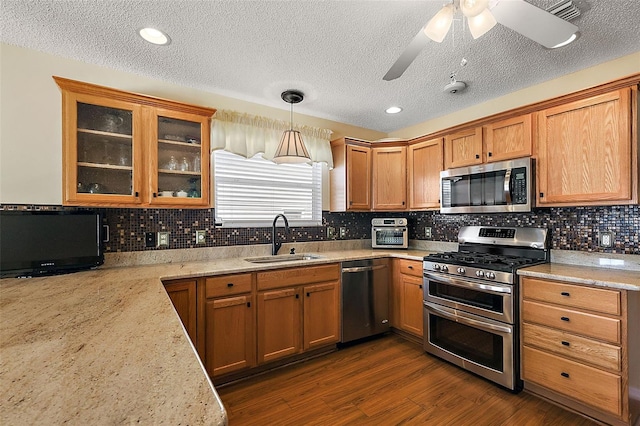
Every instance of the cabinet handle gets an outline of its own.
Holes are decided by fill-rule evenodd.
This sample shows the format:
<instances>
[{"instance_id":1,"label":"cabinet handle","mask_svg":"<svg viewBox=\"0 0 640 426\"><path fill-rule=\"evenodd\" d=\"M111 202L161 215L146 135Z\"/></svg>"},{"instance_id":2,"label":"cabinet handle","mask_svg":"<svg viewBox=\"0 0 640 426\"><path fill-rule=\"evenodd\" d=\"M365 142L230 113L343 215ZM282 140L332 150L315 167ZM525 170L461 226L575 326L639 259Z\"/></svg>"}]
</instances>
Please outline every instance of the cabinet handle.
<instances>
[{"instance_id":1,"label":"cabinet handle","mask_svg":"<svg viewBox=\"0 0 640 426\"><path fill-rule=\"evenodd\" d=\"M404 202L403 200L402 205L405 205L405 201Z\"/></svg>"},{"instance_id":2,"label":"cabinet handle","mask_svg":"<svg viewBox=\"0 0 640 426\"><path fill-rule=\"evenodd\" d=\"M570 295L570 293L568 292L561 292L561 295L564 296L569 297Z\"/></svg>"},{"instance_id":3,"label":"cabinet handle","mask_svg":"<svg viewBox=\"0 0 640 426\"><path fill-rule=\"evenodd\" d=\"M227 287L232 287L235 285L232 283L227 283Z\"/></svg>"},{"instance_id":4,"label":"cabinet handle","mask_svg":"<svg viewBox=\"0 0 640 426\"><path fill-rule=\"evenodd\" d=\"M423 287L422 283L421 285L420 283L419 288L422 289Z\"/></svg>"},{"instance_id":5,"label":"cabinet handle","mask_svg":"<svg viewBox=\"0 0 640 426\"><path fill-rule=\"evenodd\" d=\"M296 299L299 299L299 294L296 294Z\"/></svg>"},{"instance_id":6,"label":"cabinet handle","mask_svg":"<svg viewBox=\"0 0 640 426\"><path fill-rule=\"evenodd\" d=\"M139 193L137 190L134 194L136 198L139 197Z\"/></svg>"},{"instance_id":7,"label":"cabinet handle","mask_svg":"<svg viewBox=\"0 0 640 426\"><path fill-rule=\"evenodd\" d=\"M410 265L409 264L408 269L413 269L413 267L414 266Z\"/></svg>"},{"instance_id":8,"label":"cabinet handle","mask_svg":"<svg viewBox=\"0 0 640 426\"><path fill-rule=\"evenodd\" d=\"M562 371L561 376L562 376L566 378L569 378L569 373L563 372Z\"/></svg>"},{"instance_id":9,"label":"cabinet handle","mask_svg":"<svg viewBox=\"0 0 640 426\"><path fill-rule=\"evenodd\" d=\"M251 302L247 302L247 307L250 308L251 306Z\"/></svg>"},{"instance_id":10,"label":"cabinet handle","mask_svg":"<svg viewBox=\"0 0 640 426\"><path fill-rule=\"evenodd\" d=\"M477 153L475 156L476 159L479 159L480 157L479 153L478 155Z\"/></svg>"},{"instance_id":11,"label":"cabinet handle","mask_svg":"<svg viewBox=\"0 0 640 426\"><path fill-rule=\"evenodd\" d=\"M488 157L492 157L492 152L488 152Z\"/></svg>"},{"instance_id":12,"label":"cabinet handle","mask_svg":"<svg viewBox=\"0 0 640 426\"><path fill-rule=\"evenodd\" d=\"M306 295L308 297L310 297L310 292L307 292Z\"/></svg>"},{"instance_id":13,"label":"cabinet handle","mask_svg":"<svg viewBox=\"0 0 640 426\"><path fill-rule=\"evenodd\" d=\"M349 204L352 205L353 203L353 201L349 201Z\"/></svg>"},{"instance_id":14,"label":"cabinet handle","mask_svg":"<svg viewBox=\"0 0 640 426\"><path fill-rule=\"evenodd\" d=\"M540 192L539 195L540 198L544 198L544 193L542 192Z\"/></svg>"},{"instance_id":15,"label":"cabinet handle","mask_svg":"<svg viewBox=\"0 0 640 426\"><path fill-rule=\"evenodd\" d=\"M561 341L561 344L568 347L570 346L570 342L565 341Z\"/></svg>"},{"instance_id":16,"label":"cabinet handle","mask_svg":"<svg viewBox=\"0 0 640 426\"><path fill-rule=\"evenodd\" d=\"M569 317L561 317L560 319L563 321L569 322L570 321Z\"/></svg>"}]
</instances>

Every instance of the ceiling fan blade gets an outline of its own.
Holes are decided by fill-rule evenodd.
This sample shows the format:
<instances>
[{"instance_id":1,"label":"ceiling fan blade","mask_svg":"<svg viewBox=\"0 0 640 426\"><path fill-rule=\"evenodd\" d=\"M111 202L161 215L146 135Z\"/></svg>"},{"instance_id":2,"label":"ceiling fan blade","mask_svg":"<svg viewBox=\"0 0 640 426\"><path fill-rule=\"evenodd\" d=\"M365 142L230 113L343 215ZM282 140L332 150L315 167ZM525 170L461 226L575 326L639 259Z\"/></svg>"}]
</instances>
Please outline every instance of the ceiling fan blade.
<instances>
[{"instance_id":1,"label":"ceiling fan blade","mask_svg":"<svg viewBox=\"0 0 640 426\"><path fill-rule=\"evenodd\" d=\"M419 32L414 38L409 45L392 66L382 79L386 81L390 81L398 78L402 75L428 43L429 39L421 28Z\"/></svg>"},{"instance_id":2,"label":"ceiling fan blade","mask_svg":"<svg viewBox=\"0 0 640 426\"><path fill-rule=\"evenodd\" d=\"M572 35L578 31L578 27L554 15L523 0L500 0L491 10L491 12L499 23L548 48L552 48L557 45L569 39Z\"/></svg>"}]
</instances>

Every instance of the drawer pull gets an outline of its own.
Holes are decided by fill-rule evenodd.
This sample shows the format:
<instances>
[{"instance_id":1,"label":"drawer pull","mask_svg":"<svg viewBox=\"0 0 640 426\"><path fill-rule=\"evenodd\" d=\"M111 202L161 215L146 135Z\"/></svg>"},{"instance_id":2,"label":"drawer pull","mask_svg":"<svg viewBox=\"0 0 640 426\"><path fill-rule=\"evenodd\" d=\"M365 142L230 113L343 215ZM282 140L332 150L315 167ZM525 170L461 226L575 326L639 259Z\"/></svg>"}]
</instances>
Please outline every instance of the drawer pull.
<instances>
[{"instance_id":1,"label":"drawer pull","mask_svg":"<svg viewBox=\"0 0 640 426\"><path fill-rule=\"evenodd\" d=\"M563 372L562 371L561 376L562 376L566 378L569 378L569 373Z\"/></svg>"},{"instance_id":2,"label":"drawer pull","mask_svg":"<svg viewBox=\"0 0 640 426\"><path fill-rule=\"evenodd\" d=\"M227 287L232 287L235 285L232 283L227 283Z\"/></svg>"},{"instance_id":3,"label":"drawer pull","mask_svg":"<svg viewBox=\"0 0 640 426\"><path fill-rule=\"evenodd\" d=\"M560 319L563 321L569 322L570 321L569 317L561 317Z\"/></svg>"},{"instance_id":4,"label":"drawer pull","mask_svg":"<svg viewBox=\"0 0 640 426\"><path fill-rule=\"evenodd\" d=\"M561 344L568 347L570 346L570 342L565 341L561 341Z\"/></svg>"},{"instance_id":5,"label":"drawer pull","mask_svg":"<svg viewBox=\"0 0 640 426\"><path fill-rule=\"evenodd\" d=\"M409 264L408 269L413 269L413 267L414 266L410 265Z\"/></svg>"},{"instance_id":6,"label":"drawer pull","mask_svg":"<svg viewBox=\"0 0 640 426\"><path fill-rule=\"evenodd\" d=\"M570 293L568 292L561 292L561 295L564 296L569 297L570 295Z\"/></svg>"},{"instance_id":7,"label":"drawer pull","mask_svg":"<svg viewBox=\"0 0 640 426\"><path fill-rule=\"evenodd\" d=\"M247 302L247 307L250 308L251 306L251 302Z\"/></svg>"}]
</instances>

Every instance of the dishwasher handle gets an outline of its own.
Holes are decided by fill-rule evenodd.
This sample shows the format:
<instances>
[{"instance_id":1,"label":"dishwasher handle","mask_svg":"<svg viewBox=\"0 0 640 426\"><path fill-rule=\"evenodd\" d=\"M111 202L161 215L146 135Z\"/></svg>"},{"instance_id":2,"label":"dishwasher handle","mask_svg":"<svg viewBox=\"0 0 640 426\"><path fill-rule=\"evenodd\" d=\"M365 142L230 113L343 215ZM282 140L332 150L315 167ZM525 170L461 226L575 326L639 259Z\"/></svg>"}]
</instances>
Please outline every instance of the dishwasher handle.
<instances>
[{"instance_id":1,"label":"dishwasher handle","mask_svg":"<svg viewBox=\"0 0 640 426\"><path fill-rule=\"evenodd\" d=\"M376 265L374 266L352 267L342 268L342 273L354 273L370 271L382 269L388 267L385 265Z\"/></svg>"}]
</instances>

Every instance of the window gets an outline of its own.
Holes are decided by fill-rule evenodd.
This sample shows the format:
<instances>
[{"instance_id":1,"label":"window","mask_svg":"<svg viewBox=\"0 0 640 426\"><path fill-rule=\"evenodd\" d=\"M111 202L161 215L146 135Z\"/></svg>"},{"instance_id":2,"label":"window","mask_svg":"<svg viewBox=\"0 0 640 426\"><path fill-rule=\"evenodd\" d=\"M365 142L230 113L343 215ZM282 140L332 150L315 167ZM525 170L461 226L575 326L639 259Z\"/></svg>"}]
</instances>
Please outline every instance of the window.
<instances>
[{"instance_id":1,"label":"window","mask_svg":"<svg viewBox=\"0 0 640 426\"><path fill-rule=\"evenodd\" d=\"M222 150L216 150L213 155L215 204L216 219L226 227L270 227L275 216L281 213L286 216L291 226L320 226L322 222L322 170L320 164L276 164L257 156L248 159Z\"/></svg>"}]
</instances>

